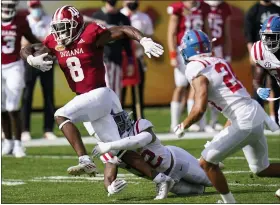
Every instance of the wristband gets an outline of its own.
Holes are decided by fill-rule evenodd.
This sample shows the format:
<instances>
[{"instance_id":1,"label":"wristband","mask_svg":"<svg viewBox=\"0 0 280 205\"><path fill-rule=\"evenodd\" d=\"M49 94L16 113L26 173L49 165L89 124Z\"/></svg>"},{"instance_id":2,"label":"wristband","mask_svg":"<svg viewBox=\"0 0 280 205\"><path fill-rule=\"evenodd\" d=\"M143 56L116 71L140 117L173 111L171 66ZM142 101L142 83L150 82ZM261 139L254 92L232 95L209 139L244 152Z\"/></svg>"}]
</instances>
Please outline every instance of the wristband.
<instances>
[{"instance_id":1,"label":"wristband","mask_svg":"<svg viewBox=\"0 0 280 205\"><path fill-rule=\"evenodd\" d=\"M170 59L176 59L177 55L177 52L175 51L170 51L169 54Z\"/></svg>"}]
</instances>

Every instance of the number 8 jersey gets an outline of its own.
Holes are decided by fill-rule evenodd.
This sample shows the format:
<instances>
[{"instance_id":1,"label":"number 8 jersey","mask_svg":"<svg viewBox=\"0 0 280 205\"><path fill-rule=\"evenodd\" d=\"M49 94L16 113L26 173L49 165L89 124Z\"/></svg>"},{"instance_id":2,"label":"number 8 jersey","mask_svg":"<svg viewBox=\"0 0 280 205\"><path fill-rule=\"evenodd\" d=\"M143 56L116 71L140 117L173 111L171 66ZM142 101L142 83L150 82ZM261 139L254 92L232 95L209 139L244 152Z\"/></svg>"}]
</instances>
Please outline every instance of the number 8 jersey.
<instances>
[{"instance_id":1,"label":"number 8 jersey","mask_svg":"<svg viewBox=\"0 0 280 205\"><path fill-rule=\"evenodd\" d=\"M224 60L220 58L212 57L199 57L198 56L190 58L190 62L186 66L185 75L188 81L192 86L192 80L197 77L202 75L206 77L209 81L208 88L208 99L209 103L216 107L227 118L232 122L236 122L240 128L248 129L254 126L264 122L266 115L262 108L261 108L257 102L252 99L246 89L242 84L236 77L231 67L231 65Z\"/></svg>"},{"instance_id":2,"label":"number 8 jersey","mask_svg":"<svg viewBox=\"0 0 280 205\"><path fill-rule=\"evenodd\" d=\"M102 87L106 87L105 78L105 69L103 61L103 47L98 48L95 46L95 42L98 36L107 29L95 23L91 23L86 26L79 37L68 46L66 47L57 44L53 34L48 35L43 43L43 44L50 49L53 55L55 55L62 70L72 91L78 94L82 94L90 91L94 89Z\"/></svg>"}]
</instances>

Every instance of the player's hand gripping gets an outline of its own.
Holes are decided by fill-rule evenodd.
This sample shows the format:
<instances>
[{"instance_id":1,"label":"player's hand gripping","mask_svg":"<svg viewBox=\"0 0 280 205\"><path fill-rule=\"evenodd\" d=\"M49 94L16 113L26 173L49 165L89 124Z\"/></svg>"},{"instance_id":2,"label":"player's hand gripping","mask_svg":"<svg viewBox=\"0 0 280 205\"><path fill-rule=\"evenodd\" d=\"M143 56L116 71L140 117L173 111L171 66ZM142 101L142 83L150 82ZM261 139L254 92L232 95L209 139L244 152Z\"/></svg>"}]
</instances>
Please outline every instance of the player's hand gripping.
<instances>
[{"instance_id":1,"label":"player's hand gripping","mask_svg":"<svg viewBox=\"0 0 280 205\"><path fill-rule=\"evenodd\" d=\"M42 54L38 56L29 55L27 58L27 61L29 65L40 70L44 72L50 70L52 68L53 62L52 60L46 61L43 59L48 56L48 53L43 53L45 54Z\"/></svg>"},{"instance_id":2,"label":"player's hand gripping","mask_svg":"<svg viewBox=\"0 0 280 205\"><path fill-rule=\"evenodd\" d=\"M93 156L95 157L108 152L111 150L111 145L110 143L98 142L96 146L94 148L92 152Z\"/></svg>"},{"instance_id":3,"label":"player's hand gripping","mask_svg":"<svg viewBox=\"0 0 280 205\"><path fill-rule=\"evenodd\" d=\"M185 131L182 123L180 124L178 124L173 130L174 132L177 136L179 138L183 137L185 133Z\"/></svg>"},{"instance_id":4,"label":"player's hand gripping","mask_svg":"<svg viewBox=\"0 0 280 205\"><path fill-rule=\"evenodd\" d=\"M258 88L257 91L257 93L261 99L266 100L270 95L270 93L271 89L269 88Z\"/></svg>"},{"instance_id":5,"label":"player's hand gripping","mask_svg":"<svg viewBox=\"0 0 280 205\"><path fill-rule=\"evenodd\" d=\"M151 55L155 57L160 57L163 53L164 52L163 47L159 44L155 43L151 38L144 37L140 40L140 44L143 46L145 54L150 58L151 58Z\"/></svg>"},{"instance_id":6,"label":"player's hand gripping","mask_svg":"<svg viewBox=\"0 0 280 205\"><path fill-rule=\"evenodd\" d=\"M118 193L124 189L127 185L127 182L124 180L117 179L111 183L108 187L107 189L108 193L108 196Z\"/></svg>"}]
</instances>

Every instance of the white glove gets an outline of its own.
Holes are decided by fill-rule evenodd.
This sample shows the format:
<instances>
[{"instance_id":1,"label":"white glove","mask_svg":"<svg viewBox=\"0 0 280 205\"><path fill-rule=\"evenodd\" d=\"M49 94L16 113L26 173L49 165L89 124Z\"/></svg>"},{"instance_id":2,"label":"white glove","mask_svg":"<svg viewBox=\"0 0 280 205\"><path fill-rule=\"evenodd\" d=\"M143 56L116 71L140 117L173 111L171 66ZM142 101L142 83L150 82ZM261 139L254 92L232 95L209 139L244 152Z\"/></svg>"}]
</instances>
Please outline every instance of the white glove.
<instances>
[{"instance_id":1,"label":"white glove","mask_svg":"<svg viewBox=\"0 0 280 205\"><path fill-rule=\"evenodd\" d=\"M127 182L124 180L117 179L110 184L112 185L109 185L107 189L108 193L108 196L118 193L124 189L127 185Z\"/></svg>"},{"instance_id":2,"label":"white glove","mask_svg":"<svg viewBox=\"0 0 280 205\"><path fill-rule=\"evenodd\" d=\"M177 136L179 138L183 137L185 133L185 131L183 127L183 126L182 122L181 124L178 124L173 130L174 132Z\"/></svg>"},{"instance_id":3,"label":"white glove","mask_svg":"<svg viewBox=\"0 0 280 205\"><path fill-rule=\"evenodd\" d=\"M51 61L45 61L44 59L48 54L49 53L46 53L42 54L38 56L29 55L27 58L27 61L29 65L40 70L44 72L50 70L52 67L53 63L52 59Z\"/></svg>"},{"instance_id":4,"label":"white glove","mask_svg":"<svg viewBox=\"0 0 280 205\"><path fill-rule=\"evenodd\" d=\"M123 162L121 160L121 158L120 160L117 156L113 156L112 153L108 152L109 153L106 153L100 156L100 159L104 164L109 163L113 164L118 165Z\"/></svg>"},{"instance_id":5,"label":"white glove","mask_svg":"<svg viewBox=\"0 0 280 205\"><path fill-rule=\"evenodd\" d=\"M92 152L93 156L94 157L95 157L108 152L111 150L111 145L109 141L109 143L99 142L98 142L96 146L94 148Z\"/></svg>"},{"instance_id":6,"label":"white glove","mask_svg":"<svg viewBox=\"0 0 280 205\"><path fill-rule=\"evenodd\" d=\"M150 58L151 58L151 55L155 57L158 57L162 55L164 51L162 46L161 45L154 42L151 38L144 37L140 40L140 44L143 46L145 54Z\"/></svg>"}]
</instances>

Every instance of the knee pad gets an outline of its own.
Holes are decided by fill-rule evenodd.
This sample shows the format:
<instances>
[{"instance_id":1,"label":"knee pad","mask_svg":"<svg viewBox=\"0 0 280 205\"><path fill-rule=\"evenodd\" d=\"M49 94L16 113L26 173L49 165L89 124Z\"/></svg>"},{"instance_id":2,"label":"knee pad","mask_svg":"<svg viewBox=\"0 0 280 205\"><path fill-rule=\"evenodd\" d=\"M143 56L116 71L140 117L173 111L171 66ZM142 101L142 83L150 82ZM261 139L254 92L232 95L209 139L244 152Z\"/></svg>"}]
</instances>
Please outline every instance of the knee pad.
<instances>
[{"instance_id":1,"label":"knee pad","mask_svg":"<svg viewBox=\"0 0 280 205\"><path fill-rule=\"evenodd\" d=\"M64 114L63 109L64 108L62 108L58 109L54 114L54 117L58 117L59 116L63 117L64 116L63 112Z\"/></svg>"}]
</instances>

